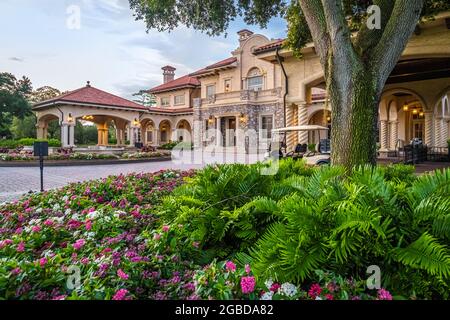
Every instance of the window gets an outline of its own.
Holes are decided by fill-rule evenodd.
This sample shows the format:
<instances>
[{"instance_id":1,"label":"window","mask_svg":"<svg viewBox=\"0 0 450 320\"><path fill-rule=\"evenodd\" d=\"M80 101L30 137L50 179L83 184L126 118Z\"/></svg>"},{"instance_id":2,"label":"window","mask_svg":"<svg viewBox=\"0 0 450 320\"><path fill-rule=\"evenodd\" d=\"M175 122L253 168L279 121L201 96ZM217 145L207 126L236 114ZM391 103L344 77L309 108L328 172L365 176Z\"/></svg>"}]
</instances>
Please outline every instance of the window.
<instances>
[{"instance_id":1,"label":"window","mask_svg":"<svg viewBox=\"0 0 450 320\"><path fill-rule=\"evenodd\" d=\"M208 85L206 88L206 96L208 99L212 98L215 94L215 85Z\"/></svg>"},{"instance_id":2,"label":"window","mask_svg":"<svg viewBox=\"0 0 450 320\"><path fill-rule=\"evenodd\" d=\"M231 87L231 79L226 79L224 82L224 91L226 92L230 92L232 88Z\"/></svg>"},{"instance_id":3,"label":"window","mask_svg":"<svg viewBox=\"0 0 450 320\"><path fill-rule=\"evenodd\" d=\"M257 68L252 68L248 74L247 81L247 89L249 90L253 90L257 91L258 90L262 90L263 86L263 77L261 74L260 70Z\"/></svg>"},{"instance_id":4,"label":"window","mask_svg":"<svg viewBox=\"0 0 450 320\"><path fill-rule=\"evenodd\" d=\"M185 95L177 95L179 96L175 96L174 101L175 99L174 104L177 105L184 105L185 103Z\"/></svg>"},{"instance_id":5,"label":"window","mask_svg":"<svg viewBox=\"0 0 450 320\"><path fill-rule=\"evenodd\" d=\"M273 125L273 116L269 115L270 116L262 116L261 119L261 126L262 132L261 137L264 139L271 139L272 135Z\"/></svg>"},{"instance_id":6,"label":"window","mask_svg":"<svg viewBox=\"0 0 450 320\"><path fill-rule=\"evenodd\" d=\"M170 104L170 98L168 97L162 97L161 100L161 106L169 106Z\"/></svg>"}]
</instances>

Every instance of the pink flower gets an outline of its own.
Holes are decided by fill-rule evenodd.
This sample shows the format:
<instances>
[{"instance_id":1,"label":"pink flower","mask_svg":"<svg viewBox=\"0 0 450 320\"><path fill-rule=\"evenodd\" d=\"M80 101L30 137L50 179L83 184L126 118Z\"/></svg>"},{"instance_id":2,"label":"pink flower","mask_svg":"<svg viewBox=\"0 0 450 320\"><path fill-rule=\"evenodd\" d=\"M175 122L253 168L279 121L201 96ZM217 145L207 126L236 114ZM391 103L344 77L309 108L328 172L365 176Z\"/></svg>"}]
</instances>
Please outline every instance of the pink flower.
<instances>
[{"instance_id":1,"label":"pink flower","mask_svg":"<svg viewBox=\"0 0 450 320\"><path fill-rule=\"evenodd\" d=\"M81 259L80 262L85 265L89 263L89 258L85 257Z\"/></svg>"},{"instance_id":2,"label":"pink flower","mask_svg":"<svg viewBox=\"0 0 450 320\"><path fill-rule=\"evenodd\" d=\"M322 290L322 289L319 284L315 283L316 284L311 285L309 292L308 290L308 295L312 298L314 299L321 294Z\"/></svg>"},{"instance_id":3,"label":"pink flower","mask_svg":"<svg viewBox=\"0 0 450 320\"><path fill-rule=\"evenodd\" d=\"M17 252L24 252L25 250L25 244L24 242L20 242L17 247Z\"/></svg>"},{"instance_id":4,"label":"pink flower","mask_svg":"<svg viewBox=\"0 0 450 320\"><path fill-rule=\"evenodd\" d=\"M227 271L231 272L235 272L236 270L236 265L231 261L227 261L225 265Z\"/></svg>"},{"instance_id":5,"label":"pink flower","mask_svg":"<svg viewBox=\"0 0 450 320\"><path fill-rule=\"evenodd\" d=\"M40 267L42 268L47 264L48 260L45 258L41 258L39 261Z\"/></svg>"},{"instance_id":6,"label":"pink flower","mask_svg":"<svg viewBox=\"0 0 450 320\"><path fill-rule=\"evenodd\" d=\"M67 297L67 295L58 295L60 296L56 296L51 299L53 300L65 300Z\"/></svg>"},{"instance_id":7,"label":"pink flower","mask_svg":"<svg viewBox=\"0 0 450 320\"><path fill-rule=\"evenodd\" d=\"M241 280L241 289L244 294L249 294L253 292L254 291L256 282L254 277L242 277Z\"/></svg>"},{"instance_id":8,"label":"pink flower","mask_svg":"<svg viewBox=\"0 0 450 320\"><path fill-rule=\"evenodd\" d=\"M112 299L113 300L129 300L129 298L127 298L127 293L128 295L129 291L125 289L119 289L115 294Z\"/></svg>"},{"instance_id":9,"label":"pink flower","mask_svg":"<svg viewBox=\"0 0 450 320\"><path fill-rule=\"evenodd\" d=\"M129 276L130 275L128 275L121 269L120 268L117 272L118 277L124 280L128 280Z\"/></svg>"},{"instance_id":10,"label":"pink flower","mask_svg":"<svg viewBox=\"0 0 450 320\"><path fill-rule=\"evenodd\" d=\"M50 219L47 219L44 223L45 226L53 226L54 222Z\"/></svg>"},{"instance_id":11,"label":"pink flower","mask_svg":"<svg viewBox=\"0 0 450 320\"><path fill-rule=\"evenodd\" d=\"M87 220L85 226L86 230L89 231L92 229L92 222L89 220Z\"/></svg>"},{"instance_id":12,"label":"pink flower","mask_svg":"<svg viewBox=\"0 0 450 320\"><path fill-rule=\"evenodd\" d=\"M271 292L277 292L281 287L281 285L277 283L273 283L270 289Z\"/></svg>"},{"instance_id":13,"label":"pink flower","mask_svg":"<svg viewBox=\"0 0 450 320\"><path fill-rule=\"evenodd\" d=\"M164 232L168 232L170 230L170 226L166 225L165 224L162 228L163 233Z\"/></svg>"},{"instance_id":14,"label":"pink flower","mask_svg":"<svg viewBox=\"0 0 450 320\"><path fill-rule=\"evenodd\" d=\"M11 273L12 275L16 275L20 274L22 270L18 267L16 268L11 271Z\"/></svg>"},{"instance_id":15,"label":"pink flower","mask_svg":"<svg viewBox=\"0 0 450 320\"><path fill-rule=\"evenodd\" d=\"M192 243L193 247L195 248L199 248L199 242L196 241Z\"/></svg>"},{"instance_id":16,"label":"pink flower","mask_svg":"<svg viewBox=\"0 0 450 320\"><path fill-rule=\"evenodd\" d=\"M389 291L386 290L382 288L378 290L378 298L376 299L381 300L392 300L392 296Z\"/></svg>"},{"instance_id":17,"label":"pink flower","mask_svg":"<svg viewBox=\"0 0 450 320\"><path fill-rule=\"evenodd\" d=\"M2 249L7 246L13 243L14 242L10 239L6 239L2 241L0 241L0 249Z\"/></svg>"},{"instance_id":18,"label":"pink flower","mask_svg":"<svg viewBox=\"0 0 450 320\"><path fill-rule=\"evenodd\" d=\"M161 235L159 234L155 234L154 236L154 240L159 240L161 237Z\"/></svg>"},{"instance_id":19,"label":"pink flower","mask_svg":"<svg viewBox=\"0 0 450 320\"><path fill-rule=\"evenodd\" d=\"M85 245L86 241L83 239L81 239L77 240L73 245L73 247L75 250L79 250Z\"/></svg>"},{"instance_id":20,"label":"pink flower","mask_svg":"<svg viewBox=\"0 0 450 320\"><path fill-rule=\"evenodd\" d=\"M327 300L334 300L334 299L333 295L329 294L326 294L325 297Z\"/></svg>"},{"instance_id":21,"label":"pink flower","mask_svg":"<svg viewBox=\"0 0 450 320\"><path fill-rule=\"evenodd\" d=\"M251 268L249 264L246 264L245 267L245 272L248 274L250 274L251 270Z\"/></svg>"},{"instance_id":22,"label":"pink flower","mask_svg":"<svg viewBox=\"0 0 450 320\"><path fill-rule=\"evenodd\" d=\"M32 229L33 232L37 232L36 233L41 231L41 227L36 225L37 226L33 226Z\"/></svg>"}]
</instances>

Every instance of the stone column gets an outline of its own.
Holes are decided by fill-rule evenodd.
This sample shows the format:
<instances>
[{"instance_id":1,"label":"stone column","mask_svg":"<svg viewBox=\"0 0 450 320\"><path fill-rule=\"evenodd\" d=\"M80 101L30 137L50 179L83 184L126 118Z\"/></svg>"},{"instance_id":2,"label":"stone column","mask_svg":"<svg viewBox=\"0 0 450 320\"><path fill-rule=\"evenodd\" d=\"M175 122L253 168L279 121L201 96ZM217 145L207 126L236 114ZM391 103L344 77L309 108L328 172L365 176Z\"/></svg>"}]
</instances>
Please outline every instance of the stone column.
<instances>
[{"instance_id":1,"label":"stone column","mask_svg":"<svg viewBox=\"0 0 450 320\"><path fill-rule=\"evenodd\" d=\"M442 118L435 118L434 137L434 145L435 147L439 147L443 146L442 135Z\"/></svg>"},{"instance_id":2,"label":"stone column","mask_svg":"<svg viewBox=\"0 0 450 320\"><path fill-rule=\"evenodd\" d=\"M286 126L295 126L298 119L294 119L295 114L294 109L295 109L299 108L295 105L291 105L286 107ZM294 149L298 140L298 135L294 132L290 133L287 133L286 140L287 150L290 150L289 151Z\"/></svg>"},{"instance_id":3,"label":"stone column","mask_svg":"<svg viewBox=\"0 0 450 320\"><path fill-rule=\"evenodd\" d=\"M159 140L158 142L159 137L158 135L159 131L155 128L153 131L153 144L157 146L159 146Z\"/></svg>"},{"instance_id":4,"label":"stone column","mask_svg":"<svg viewBox=\"0 0 450 320\"><path fill-rule=\"evenodd\" d=\"M66 148L69 147L68 127L68 124L66 123L62 123L61 126L61 143L62 147Z\"/></svg>"},{"instance_id":5,"label":"stone column","mask_svg":"<svg viewBox=\"0 0 450 320\"><path fill-rule=\"evenodd\" d=\"M386 120L381 120L380 123L380 150L383 151L387 151L388 149L388 121Z\"/></svg>"},{"instance_id":6,"label":"stone column","mask_svg":"<svg viewBox=\"0 0 450 320\"><path fill-rule=\"evenodd\" d=\"M390 150L395 150L398 138L398 121L396 120L392 121L389 121L390 128L389 147Z\"/></svg>"},{"instance_id":7,"label":"stone column","mask_svg":"<svg viewBox=\"0 0 450 320\"><path fill-rule=\"evenodd\" d=\"M424 143L429 146L432 146L433 144L432 129L432 121L433 113L431 112L425 112L425 134Z\"/></svg>"},{"instance_id":8,"label":"stone column","mask_svg":"<svg viewBox=\"0 0 450 320\"><path fill-rule=\"evenodd\" d=\"M298 108L298 124L301 125L307 125L308 123L308 113L307 104L300 104ZM298 143L303 144L307 144L308 142L308 132L306 131L300 131L298 135Z\"/></svg>"},{"instance_id":9,"label":"stone column","mask_svg":"<svg viewBox=\"0 0 450 320\"><path fill-rule=\"evenodd\" d=\"M36 126L36 130L37 134L36 133L37 139L45 139L47 138L45 134L45 126L41 124L37 124Z\"/></svg>"}]
</instances>

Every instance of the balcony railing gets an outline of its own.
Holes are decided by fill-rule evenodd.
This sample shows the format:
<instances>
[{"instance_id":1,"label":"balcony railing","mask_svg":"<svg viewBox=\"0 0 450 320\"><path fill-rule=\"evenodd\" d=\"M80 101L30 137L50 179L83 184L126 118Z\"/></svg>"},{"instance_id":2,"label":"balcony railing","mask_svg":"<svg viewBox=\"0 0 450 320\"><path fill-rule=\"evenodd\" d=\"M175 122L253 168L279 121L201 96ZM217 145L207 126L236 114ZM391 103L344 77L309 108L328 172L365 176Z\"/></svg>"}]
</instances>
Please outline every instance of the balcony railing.
<instances>
[{"instance_id":1,"label":"balcony railing","mask_svg":"<svg viewBox=\"0 0 450 320\"><path fill-rule=\"evenodd\" d=\"M213 104L220 104L230 102L257 102L273 98L277 99L282 97L282 87L277 88L264 90L245 90L237 91L222 93L215 94L210 97L205 99L201 99L194 102L194 106L206 105Z\"/></svg>"}]
</instances>

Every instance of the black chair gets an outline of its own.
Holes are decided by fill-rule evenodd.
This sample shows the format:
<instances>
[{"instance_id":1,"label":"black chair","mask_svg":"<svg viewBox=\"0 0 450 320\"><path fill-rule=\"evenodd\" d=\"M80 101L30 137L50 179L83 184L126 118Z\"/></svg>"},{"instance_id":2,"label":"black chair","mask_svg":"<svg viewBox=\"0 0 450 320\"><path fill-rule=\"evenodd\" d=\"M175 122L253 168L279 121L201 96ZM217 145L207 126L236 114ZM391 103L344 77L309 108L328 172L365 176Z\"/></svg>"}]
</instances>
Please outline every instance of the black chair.
<instances>
[{"instance_id":1,"label":"black chair","mask_svg":"<svg viewBox=\"0 0 450 320\"><path fill-rule=\"evenodd\" d=\"M304 154L308 151L308 145L306 144L297 144L294 150L286 154L286 157L291 157L295 159L299 158L303 158Z\"/></svg>"}]
</instances>

